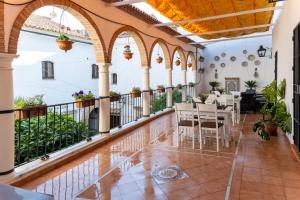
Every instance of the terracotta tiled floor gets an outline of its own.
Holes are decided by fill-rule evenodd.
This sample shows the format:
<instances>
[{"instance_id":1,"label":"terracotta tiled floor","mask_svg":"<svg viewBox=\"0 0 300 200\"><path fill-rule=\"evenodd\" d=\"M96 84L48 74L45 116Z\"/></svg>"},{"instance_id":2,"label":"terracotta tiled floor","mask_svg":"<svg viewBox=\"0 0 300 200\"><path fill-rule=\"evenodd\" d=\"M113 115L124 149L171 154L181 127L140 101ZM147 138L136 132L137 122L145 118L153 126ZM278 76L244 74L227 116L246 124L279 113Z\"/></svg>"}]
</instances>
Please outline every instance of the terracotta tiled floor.
<instances>
[{"instance_id":1,"label":"terracotta tiled floor","mask_svg":"<svg viewBox=\"0 0 300 200\"><path fill-rule=\"evenodd\" d=\"M207 142L203 151L199 151L199 144L194 145L196 149L192 149L191 137L185 136L180 149L174 145L177 143L173 128L175 121L174 114L169 114L154 121L98 149L75 160L67 165L62 166L55 170L23 186L25 188L39 192L55 195L56 199L128 199L132 200L145 199L168 199L172 200L197 199L208 199L213 200L224 199L227 193L228 199L300 199L300 169L290 151L288 142L282 135L267 142L262 142L255 134L251 134L251 127L257 116L247 114L244 126L236 126L232 128L233 138L229 148L221 148L221 152L215 153L216 146L214 141ZM186 178L159 184L153 179L151 172L159 166L178 165L188 176ZM236 155L236 147L242 127L244 132ZM231 182L231 171L234 167L233 163L236 163L233 177Z\"/></svg>"}]
</instances>

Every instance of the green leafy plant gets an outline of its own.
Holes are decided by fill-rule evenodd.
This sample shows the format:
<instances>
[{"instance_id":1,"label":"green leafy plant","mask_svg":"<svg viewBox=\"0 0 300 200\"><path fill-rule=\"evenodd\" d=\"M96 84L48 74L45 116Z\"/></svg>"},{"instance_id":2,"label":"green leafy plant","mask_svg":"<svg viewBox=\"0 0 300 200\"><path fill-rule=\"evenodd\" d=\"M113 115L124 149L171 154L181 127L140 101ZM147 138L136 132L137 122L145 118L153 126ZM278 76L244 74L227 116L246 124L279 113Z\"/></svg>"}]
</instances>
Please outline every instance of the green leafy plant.
<instances>
[{"instance_id":1,"label":"green leafy plant","mask_svg":"<svg viewBox=\"0 0 300 200\"><path fill-rule=\"evenodd\" d=\"M219 88L215 89L219 92L221 93L219 94L223 94L225 91L225 89L224 88Z\"/></svg>"},{"instance_id":2,"label":"green leafy plant","mask_svg":"<svg viewBox=\"0 0 300 200\"><path fill-rule=\"evenodd\" d=\"M281 83L277 86L276 80L262 89L263 96L266 101L264 105L261 110L262 115L262 119L256 122L253 127L253 131L258 133L259 137L260 135L263 140L270 140L270 126L275 126L276 130L278 126L282 131L286 133L290 133L292 129L292 120L291 115L287 111L286 105L284 101L285 95L286 83L285 79L280 82Z\"/></svg>"},{"instance_id":3,"label":"green leafy plant","mask_svg":"<svg viewBox=\"0 0 300 200\"><path fill-rule=\"evenodd\" d=\"M131 93L140 93L141 91L142 90L138 87L133 87L131 91Z\"/></svg>"},{"instance_id":4,"label":"green leafy plant","mask_svg":"<svg viewBox=\"0 0 300 200\"><path fill-rule=\"evenodd\" d=\"M59 35L57 38L58 41L68 41L71 39L69 37L62 33L60 34Z\"/></svg>"},{"instance_id":5,"label":"green leafy plant","mask_svg":"<svg viewBox=\"0 0 300 200\"><path fill-rule=\"evenodd\" d=\"M151 112L154 113L161 110L165 109L167 106L166 102L167 98L167 96L164 92L164 94L157 96L153 99L152 103ZM173 104L178 103L180 103L182 100L182 93L178 91L173 91L172 96Z\"/></svg>"},{"instance_id":6,"label":"green leafy plant","mask_svg":"<svg viewBox=\"0 0 300 200\"><path fill-rule=\"evenodd\" d=\"M205 104L206 99L207 101L208 95L203 93L202 94L201 92L198 96L203 104L204 102Z\"/></svg>"},{"instance_id":7,"label":"green leafy plant","mask_svg":"<svg viewBox=\"0 0 300 200\"><path fill-rule=\"evenodd\" d=\"M44 95L34 95L36 96L26 98L22 97L17 97L14 101L15 107L16 109L32 107L38 106L45 105L45 103L43 99Z\"/></svg>"},{"instance_id":8,"label":"green leafy plant","mask_svg":"<svg viewBox=\"0 0 300 200\"><path fill-rule=\"evenodd\" d=\"M115 97L120 96L120 93L118 93L114 91L110 91L110 95L111 97Z\"/></svg>"},{"instance_id":9,"label":"green leafy plant","mask_svg":"<svg viewBox=\"0 0 300 200\"><path fill-rule=\"evenodd\" d=\"M257 87L257 82L253 80L249 80L244 82L245 83L245 87L250 89L251 91L252 89Z\"/></svg>"},{"instance_id":10,"label":"green leafy plant","mask_svg":"<svg viewBox=\"0 0 300 200\"><path fill-rule=\"evenodd\" d=\"M220 85L220 83L216 81L210 81L209 84L212 88L212 91L215 91L217 87L221 86Z\"/></svg>"}]
</instances>

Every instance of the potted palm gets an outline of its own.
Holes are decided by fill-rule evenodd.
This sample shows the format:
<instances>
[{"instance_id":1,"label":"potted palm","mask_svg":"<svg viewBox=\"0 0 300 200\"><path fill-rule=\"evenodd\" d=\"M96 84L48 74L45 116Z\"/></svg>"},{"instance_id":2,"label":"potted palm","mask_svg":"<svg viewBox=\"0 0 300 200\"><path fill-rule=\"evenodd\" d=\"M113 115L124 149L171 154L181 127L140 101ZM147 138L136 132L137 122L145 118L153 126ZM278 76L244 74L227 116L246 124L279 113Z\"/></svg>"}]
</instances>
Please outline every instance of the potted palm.
<instances>
[{"instance_id":1,"label":"potted palm","mask_svg":"<svg viewBox=\"0 0 300 200\"><path fill-rule=\"evenodd\" d=\"M220 84L219 82L215 81L210 81L209 84L212 88L211 92L212 91L215 91L216 89Z\"/></svg>"},{"instance_id":2,"label":"potted palm","mask_svg":"<svg viewBox=\"0 0 300 200\"><path fill-rule=\"evenodd\" d=\"M35 95L37 96L27 98L21 97L16 98L14 102L16 110L15 115L16 113L16 119L25 119L34 117L38 116L42 116L46 115L47 111L47 106L44 101L43 98L44 95Z\"/></svg>"},{"instance_id":3,"label":"potted palm","mask_svg":"<svg viewBox=\"0 0 300 200\"><path fill-rule=\"evenodd\" d=\"M110 101L112 102L119 101L120 97L120 94L116 92L112 91L110 91Z\"/></svg>"},{"instance_id":4,"label":"potted palm","mask_svg":"<svg viewBox=\"0 0 300 200\"><path fill-rule=\"evenodd\" d=\"M277 87L277 84L275 80L270 84L265 87L262 91L263 96L266 102L261 110L262 115L262 119L256 122L253 127L253 131L258 133L259 136L264 140L269 140L271 136L277 136L277 129L279 128L286 133L290 133L292 128L292 120L291 115L287 111L286 105L284 101L285 95L286 82L284 78Z\"/></svg>"},{"instance_id":5,"label":"potted palm","mask_svg":"<svg viewBox=\"0 0 300 200\"><path fill-rule=\"evenodd\" d=\"M58 47L66 52L71 49L72 49L73 41L71 41L69 37L62 33L60 34L59 35L56 41Z\"/></svg>"},{"instance_id":6,"label":"potted palm","mask_svg":"<svg viewBox=\"0 0 300 200\"><path fill-rule=\"evenodd\" d=\"M249 80L244 82L245 83L245 87L249 89L245 90L248 92L253 92L254 91L255 93L255 89L257 86L257 82L253 80Z\"/></svg>"},{"instance_id":7,"label":"potted palm","mask_svg":"<svg viewBox=\"0 0 300 200\"><path fill-rule=\"evenodd\" d=\"M75 104L77 108L81 108L88 107L95 105L95 99L94 95L90 90L88 93L84 93L84 91L82 90L78 91L80 92L76 92L71 96L73 96L75 100Z\"/></svg>"},{"instance_id":8,"label":"potted palm","mask_svg":"<svg viewBox=\"0 0 300 200\"><path fill-rule=\"evenodd\" d=\"M124 48L123 54L125 58L125 59L130 60L132 58L133 54L131 51L130 45L125 45Z\"/></svg>"},{"instance_id":9,"label":"potted palm","mask_svg":"<svg viewBox=\"0 0 300 200\"><path fill-rule=\"evenodd\" d=\"M141 91L139 87L133 87L131 91L131 95L134 99L135 98L141 97Z\"/></svg>"},{"instance_id":10,"label":"potted palm","mask_svg":"<svg viewBox=\"0 0 300 200\"><path fill-rule=\"evenodd\" d=\"M160 94L161 93L165 92L165 87L163 85L159 85L157 86L157 90Z\"/></svg>"}]
</instances>

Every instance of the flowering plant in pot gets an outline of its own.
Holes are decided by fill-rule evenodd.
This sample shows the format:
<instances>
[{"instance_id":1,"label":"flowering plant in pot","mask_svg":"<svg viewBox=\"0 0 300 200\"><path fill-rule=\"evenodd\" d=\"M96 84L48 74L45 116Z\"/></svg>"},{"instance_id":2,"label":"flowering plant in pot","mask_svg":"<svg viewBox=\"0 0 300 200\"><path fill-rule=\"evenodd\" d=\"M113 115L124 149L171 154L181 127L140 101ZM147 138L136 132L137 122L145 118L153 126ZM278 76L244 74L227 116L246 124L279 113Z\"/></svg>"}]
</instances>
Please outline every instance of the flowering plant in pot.
<instances>
[{"instance_id":1,"label":"flowering plant in pot","mask_svg":"<svg viewBox=\"0 0 300 200\"><path fill-rule=\"evenodd\" d=\"M253 127L253 131L258 133L259 136L264 140L270 140L270 136L277 136L277 129L279 128L286 133L290 133L292 129L292 119L291 115L287 111L286 105L284 101L285 96L286 82L284 78L277 86L276 80L262 89L263 97L266 102L261 110L262 115L262 119L258 120Z\"/></svg>"},{"instance_id":2,"label":"flowering plant in pot","mask_svg":"<svg viewBox=\"0 0 300 200\"><path fill-rule=\"evenodd\" d=\"M132 58L133 54L131 51L131 49L130 45L125 45L124 48L123 54L125 58L125 59L130 60Z\"/></svg>"},{"instance_id":3,"label":"flowering plant in pot","mask_svg":"<svg viewBox=\"0 0 300 200\"><path fill-rule=\"evenodd\" d=\"M91 106L95 105L95 99L94 94L90 91L87 93L86 93L82 90L78 91L80 92L76 92L73 94L72 95L74 98L76 102L76 104L75 102L77 108L82 108Z\"/></svg>"},{"instance_id":4,"label":"flowering plant in pot","mask_svg":"<svg viewBox=\"0 0 300 200\"><path fill-rule=\"evenodd\" d=\"M157 90L160 94L161 93L165 92L165 87L163 85L159 85L157 86Z\"/></svg>"},{"instance_id":5,"label":"flowering plant in pot","mask_svg":"<svg viewBox=\"0 0 300 200\"><path fill-rule=\"evenodd\" d=\"M44 95L35 95L35 96L27 98L21 97L19 97L14 100L15 108L17 109L15 113L16 113L16 119L25 119L34 117L38 116L42 116L46 115L47 111L47 106L44 101L43 98Z\"/></svg>"},{"instance_id":6,"label":"flowering plant in pot","mask_svg":"<svg viewBox=\"0 0 300 200\"><path fill-rule=\"evenodd\" d=\"M131 91L131 95L134 99L135 98L141 97L141 89L138 87L133 87Z\"/></svg>"},{"instance_id":7,"label":"flowering plant in pot","mask_svg":"<svg viewBox=\"0 0 300 200\"><path fill-rule=\"evenodd\" d=\"M69 37L62 33L57 37L57 38L56 42L58 47L66 52L71 49L72 49L73 41L71 41Z\"/></svg>"},{"instance_id":8,"label":"flowering plant in pot","mask_svg":"<svg viewBox=\"0 0 300 200\"><path fill-rule=\"evenodd\" d=\"M120 97L120 94L114 91L110 91L110 100L111 102L118 101L119 101Z\"/></svg>"}]
</instances>

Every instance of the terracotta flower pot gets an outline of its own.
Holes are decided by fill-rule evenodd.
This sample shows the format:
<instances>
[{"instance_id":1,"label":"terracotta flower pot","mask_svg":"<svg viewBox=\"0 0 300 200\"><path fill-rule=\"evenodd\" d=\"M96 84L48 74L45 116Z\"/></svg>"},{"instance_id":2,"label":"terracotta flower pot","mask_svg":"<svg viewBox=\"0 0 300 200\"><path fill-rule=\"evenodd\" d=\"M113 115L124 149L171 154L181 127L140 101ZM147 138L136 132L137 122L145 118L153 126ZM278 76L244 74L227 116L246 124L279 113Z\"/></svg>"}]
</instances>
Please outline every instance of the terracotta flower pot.
<instances>
[{"instance_id":1,"label":"terracotta flower pot","mask_svg":"<svg viewBox=\"0 0 300 200\"><path fill-rule=\"evenodd\" d=\"M111 96L110 99L111 102L119 101L120 97L120 95L116 96Z\"/></svg>"},{"instance_id":2,"label":"terracotta flower pot","mask_svg":"<svg viewBox=\"0 0 300 200\"><path fill-rule=\"evenodd\" d=\"M73 42L69 40L56 40L56 42L59 49L60 47L60 49L65 51L66 53L67 51L72 49L72 46Z\"/></svg>"},{"instance_id":3,"label":"terracotta flower pot","mask_svg":"<svg viewBox=\"0 0 300 200\"><path fill-rule=\"evenodd\" d=\"M125 59L129 60L132 59L133 55L133 53L131 52L124 52L123 54Z\"/></svg>"},{"instance_id":4,"label":"terracotta flower pot","mask_svg":"<svg viewBox=\"0 0 300 200\"><path fill-rule=\"evenodd\" d=\"M141 92L131 92L131 96L134 98L142 97L141 96Z\"/></svg>"},{"instance_id":5,"label":"terracotta flower pot","mask_svg":"<svg viewBox=\"0 0 300 200\"><path fill-rule=\"evenodd\" d=\"M156 61L158 64L162 63L163 59L160 55L159 57L156 58Z\"/></svg>"},{"instance_id":6,"label":"terracotta flower pot","mask_svg":"<svg viewBox=\"0 0 300 200\"><path fill-rule=\"evenodd\" d=\"M165 92L165 88L161 87L157 88L157 91L160 93L164 93Z\"/></svg>"},{"instance_id":7,"label":"terracotta flower pot","mask_svg":"<svg viewBox=\"0 0 300 200\"><path fill-rule=\"evenodd\" d=\"M93 106L95 105L95 99L93 98L94 99L80 100L76 101L75 105L76 105L77 108L81 108Z\"/></svg>"},{"instance_id":8,"label":"terracotta flower pot","mask_svg":"<svg viewBox=\"0 0 300 200\"><path fill-rule=\"evenodd\" d=\"M271 136L277 136L277 131L278 125L275 123L267 123L265 124L266 130L269 134Z\"/></svg>"},{"instance_id":9,"label":"terracotta flower pot","mask_svg":"<svg viewBox=\"0 0 300 200\"><path fill-rule=\"evenodd\" d=\"M15 112L16 116L16 119L25 119L39 116L43 116L46 115L47 111L47 106L45 105L41 105L43 106L38 106L25 108L18 110Z\"/></svg>"},{"instance_id":10,"label":"terracotta flower pot","mask_svg":"<svg viewBox=\"0 0 300 200\"><path fill-rule=\"evenodd\" d=\"M176 60L175 63L176 66L178 66L182 63L181 62L180 60Z\"/></svg>"},{"instance_id":11,"label":"terracotta flower pot","mask_svg":"<svg viewBox=\"0 0 300 200\"><path fill-rule=\"evenodd\" d=\"M188 65L188 68L191 68L192 67L192 63L188 63L187 67Z\"/></svg>"}]
</instances>

